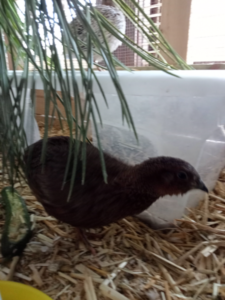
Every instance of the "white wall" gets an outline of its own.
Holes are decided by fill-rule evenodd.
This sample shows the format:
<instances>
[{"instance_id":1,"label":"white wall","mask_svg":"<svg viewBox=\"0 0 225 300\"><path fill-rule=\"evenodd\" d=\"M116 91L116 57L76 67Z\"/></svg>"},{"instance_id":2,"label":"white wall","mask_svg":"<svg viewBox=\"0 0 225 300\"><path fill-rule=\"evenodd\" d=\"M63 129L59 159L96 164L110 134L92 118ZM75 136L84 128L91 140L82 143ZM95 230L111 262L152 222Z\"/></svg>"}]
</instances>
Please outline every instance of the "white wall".
<instances>
[{"instance_id":1,"label":"white wall","mask_svg":"<svg viewBox=\"0 0 225 300\"><path fill-rule=\"evenodd\" d=\"M191 64L195 62L220 61L225 61L225 0L192 0L192 3L190 19L189 38L188 45L187 62Z\"/></svg>"}]
</instances>

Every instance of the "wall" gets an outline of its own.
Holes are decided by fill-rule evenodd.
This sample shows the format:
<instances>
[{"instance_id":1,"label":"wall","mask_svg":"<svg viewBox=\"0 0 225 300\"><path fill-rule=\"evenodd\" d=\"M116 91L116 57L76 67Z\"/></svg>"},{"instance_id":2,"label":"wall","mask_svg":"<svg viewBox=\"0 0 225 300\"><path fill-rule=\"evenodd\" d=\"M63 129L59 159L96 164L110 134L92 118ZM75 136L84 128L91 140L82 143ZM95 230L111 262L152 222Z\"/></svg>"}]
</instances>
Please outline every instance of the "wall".
<instances>
[{"instance_id":1,"label":"wall","mask_svg":"<svg viewBox=\"0 0 225 300\"><path fill-rule=\"evenodd\" d=\"M225 0L192 0L190 20L189 36L188 47L187 62L190 64L197 62L225 62Z\"/></svg>"},{"instance_id":2,"label":"wall","mask_svg":"<svg viewBox=\"0 0 225 300\"><path fill-rule=\"evenodd\" d=\"M160 29L166 39L171 45L178 54L185 60L187 55L188 38L188 34L190 14L191 4L191 0L162 0L162 6L161 10L162 12ZM172 62L167 58L166 56L167 62Z\"/></svg>"}]
</instances>

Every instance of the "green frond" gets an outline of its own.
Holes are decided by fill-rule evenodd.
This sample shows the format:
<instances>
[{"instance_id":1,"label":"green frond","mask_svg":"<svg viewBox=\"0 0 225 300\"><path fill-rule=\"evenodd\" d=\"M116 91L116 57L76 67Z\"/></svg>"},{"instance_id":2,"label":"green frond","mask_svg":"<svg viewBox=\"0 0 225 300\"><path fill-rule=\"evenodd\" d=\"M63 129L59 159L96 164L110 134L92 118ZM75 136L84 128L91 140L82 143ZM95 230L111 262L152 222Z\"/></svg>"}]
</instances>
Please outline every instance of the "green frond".
<instances>
[{"instance_id":1,"label":"green frond","mask_svg":"<svg viewBox=\"0 0 225 300\"><path fill-rule=\"evenodd\" d=\"M121 106L122 119L131 127L136 137L135 126L115 66L131 71L110 52L105 35L105 29L120 40L130 49L150 65L168 73L175 68L166 62L164 53L174 61L174 65L178 65L182 69L191 69L177 54L167 42L157 27L135 0L131 1L136 10L132 10L123 0L114 0L124 13L149 42L153 49L157 46L160 51L158 58L144 50L136 43L120 32L102 15L92 5L89 1L66 0L71 13L75 11L87 33L87 39L86 43L87 53L84 52L82 43L77 35L72 34L67 18L63 10L61 0L52 0L52 10L49 9L49 0L24 0L25 6L24 10L18 7L15 0L0 0L0 65L1 69L0 78L1 89L0 100L0 146L4 172L12 183L24 174L23 157L24 150L27 146L26 135L24 131L25 103L27 87L31 90L30 94L33 113L35 113L36 97L35 89L37 75L41 78L45 101L45 125L44 140L42 152L42 161L45 162L46 144L50 127L49 116L58 118L63 129L63 120L67 122L71 139L70 148L64 181L65 184L73 151L74 153L73 170L71 188L76 175L77 156L80 146L79 140L87 140L87 130L91 118L96 132L104 180L107 181L107 174L98 131L97 123L102 121L98 106L98 102L92 90L94 80L98 85L101 93L107 104L107 98L93 68L93 52L100 53L116 90ZM82 183L85 183L86 155L86 147L83 143L82 150ZM101 35L104 42L102 43L92 27L91 20L96 20ZM12 75L7 71L6 53L11 55L13 70ZM19 65L24 71L19 79L16 71ZM62 104L64 111L60 110L58 103ZM7 43L4 42L3 36L7 36ZM75 67L75 60L79 67L79 71ZM81 83L78 79L78 71L81 77ZM71 142L74 137L77 143Z\"/></svg>"}]
</instances>

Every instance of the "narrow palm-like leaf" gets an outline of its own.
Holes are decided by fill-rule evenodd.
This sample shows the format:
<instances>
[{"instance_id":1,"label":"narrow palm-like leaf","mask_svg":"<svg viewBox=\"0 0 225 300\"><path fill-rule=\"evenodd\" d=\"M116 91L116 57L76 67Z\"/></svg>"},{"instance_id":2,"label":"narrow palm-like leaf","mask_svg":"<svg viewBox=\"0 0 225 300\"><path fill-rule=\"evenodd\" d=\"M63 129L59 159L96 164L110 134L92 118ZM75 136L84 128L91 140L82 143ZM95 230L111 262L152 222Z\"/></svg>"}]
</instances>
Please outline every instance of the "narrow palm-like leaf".
<instances>
[{"instance_id":1,"label":"narrow palm-like leaf","mask_svg":"<svg viewBox=\"0 0 225 300\"><path fill-rule=\"evenodd\" d=\"M22 19L18 16L18 7L15 0L0 0L0 65L1 69L0 80L1 89L0 100L0 140L4 174L8 174L12 183L20 176L23 165L22 156L27 143L24 127L26 89L31 88L30 98L35 113L36 94L35 90L37 76L42 81L45 101L45 124L44 139L41 162L45 162L47 140L51 124L49 116L53 119L58 117L62 130L64 125L62 121L66 121L69 129L70 141L69 153L64 178L64 185L67 180L72 162L71 185L68 197L70 197L78 163L78 154L81 150L82 166L82 183L85 183L86 157L86 146L85 142L80 150L80 139L86 142L89 123L91 117L96 134L104 181L107 181L107 172L105 164L98 131L98 123L101 123L101 116L97 100L93 92L93 83L96 82L107 105L107 99L102 86L93 68L93 51L101 54L120 101L122 119L130 126L137 138L134 124L115 66L118 65L124 69L131 71L110 52L105 35L105 29L120 40L131 50L148 63L156 68L171 74L171 70L176 68L168 64L165 59L165 54L183 69L189 69L189 67L177 54L167 42L155 24L135 0L130 0L135 10L131 9L124 1L114 0L125 14L149 42L153 49L161 51L158 58L150 54L136 43L120 32L87 1L85 5L80 0L67 0L70 11L75 10L76 14L87 33L86 52L82 48L84 41L79 41L79 36L72 34L60 0L52 0L52 13L49 9L49 0L25 0L25 11L21 9ZM5 55L7 50L11 56L13 71L10 76L7 72L7 67ZM98 30L104 42L100 42L99 36L93 29L91 25L92 19L98 23ZM22 76L18 76L16 69L19 64L23 66ZM79 66L79 73L75 69L74 56ZM4 45L3 35L7 36L8 42ZM30 71L29 66L33 66L34 71ZM58 103L62 104L63 110L59 107ZM72 141L75 136L76 142ZM83 66L85 62L87 69Z\"/></svg>"}]
</instances>

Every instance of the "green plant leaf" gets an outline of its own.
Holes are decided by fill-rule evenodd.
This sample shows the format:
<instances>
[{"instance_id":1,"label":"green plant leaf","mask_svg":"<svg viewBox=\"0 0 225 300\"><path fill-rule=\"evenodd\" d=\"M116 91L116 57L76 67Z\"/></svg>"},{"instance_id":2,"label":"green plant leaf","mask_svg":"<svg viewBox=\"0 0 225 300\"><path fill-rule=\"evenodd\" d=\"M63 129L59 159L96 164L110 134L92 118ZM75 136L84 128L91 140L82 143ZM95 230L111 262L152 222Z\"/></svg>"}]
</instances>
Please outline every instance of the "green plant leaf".
<instances>
[{"instance_id":1,"label":"green plant leaf","mask_svg":"<svg viewBox=\"0 0 225 300\"><path fill-rule=\"evenodd\" d=\"M116 66L131 71L110 52L106 36L106 30L123 42L128 48L152 66L167 73L174 75L171 71L177 68L186 69L191 69L177 54L168 43L150 18L135 0L130 0L135 9L131 9L123 0L113 0L134 25L136 29L147 39L152 47L159 52L158 58L143 49L139 45L123 34L98 11L92 5L90 1L67 0L69 10L75 12L87 34L86 47L87 51L83 51L83 43L76 34L72 34L69 24L62 5L61 0L24 0L25 9L18 7L15 0L0 0L0 65L1 69L0 78L1 91L0 96L0 153L2 158L4 174L8 176L12 184L19 178L24 175L23 154L27 144L26 135L24 131L25 103L27 87L31 89L30 95L33 114L35 113L36 99L36 80L38 76L43 86L45 102L45 123L44 140L41 159L44 164L46 155L47 140L53 119L58 118L62 130L66 121L69 130L70 144L66 169L64 177L63 188L67 178L72 157L74 156L71 180L71 186L68 196L69 200L75 178L79 152L81 149L82 169L82 179L81 184L85 184L86 160L86 143L80 144L79 140L88 141L88 128L91 118L96 134L103 176L103 180L107 183L107 172L98 131L98 123L102 123L97 97L93 94L93 82L97 84L107 105L107 97L93 67L93 52L99 53L102 57L118 96L121 106L121 118L133 130L134 134L138 139L130 110L117 73ZM7 72L6 53L10 54L13 69L11 73ZM98 32L94 31L92 25L94 19L98 25ZM22 75L19 77L17 70L18 66L23 67ZM173 61L173 65L167 64L165 54ZM75 60L79 67L79 72L75 68ZM8 36L5 42L3 36ZM100 35L104 42L99 39Z\"/></svg>"}]
</instances>

